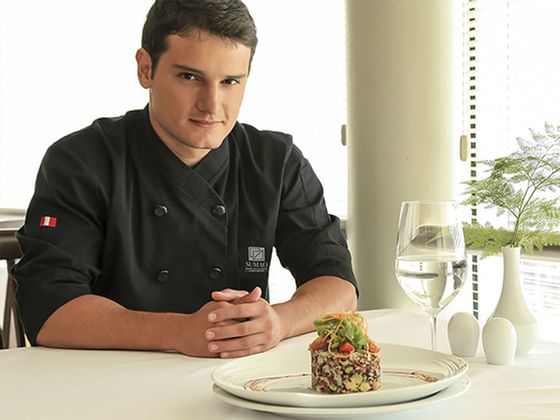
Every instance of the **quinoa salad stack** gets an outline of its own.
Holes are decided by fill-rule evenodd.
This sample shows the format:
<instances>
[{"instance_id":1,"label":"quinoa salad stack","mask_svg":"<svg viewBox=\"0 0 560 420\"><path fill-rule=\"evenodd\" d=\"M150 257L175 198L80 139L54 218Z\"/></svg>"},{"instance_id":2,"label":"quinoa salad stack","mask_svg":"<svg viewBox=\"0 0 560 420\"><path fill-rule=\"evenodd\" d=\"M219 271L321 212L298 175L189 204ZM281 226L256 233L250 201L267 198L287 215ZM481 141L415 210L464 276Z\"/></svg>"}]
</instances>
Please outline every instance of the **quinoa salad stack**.
<instances>
[{"instance_id":1,"label":"quinoa salad stack","mask_svg":"<svg viewBox=\"0 0 560 420\"><path fill-rule=\"evenodd\" d=\"M354 312L327 313L313 323L319 336L308 346L311 353L311 369L312 389L319 392L340 394L347 393L373 391L379 389L381 368L379 355L380 347L368 337L366 320L358 313Z\"/></svg>"}]
</instances>

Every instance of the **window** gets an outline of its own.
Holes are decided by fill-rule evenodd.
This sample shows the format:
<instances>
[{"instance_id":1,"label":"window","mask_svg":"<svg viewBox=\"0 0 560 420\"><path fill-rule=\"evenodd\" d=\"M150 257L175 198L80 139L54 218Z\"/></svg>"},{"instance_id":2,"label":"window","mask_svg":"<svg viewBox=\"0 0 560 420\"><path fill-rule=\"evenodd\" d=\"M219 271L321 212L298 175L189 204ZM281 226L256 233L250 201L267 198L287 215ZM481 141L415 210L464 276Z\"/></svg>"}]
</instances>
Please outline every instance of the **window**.
<instances>
[{"instance_id":1,"label":"window","mask_svg":"<svg viewBox=\"0 0 560 420\"><path fill-rule=\"evenodd\" d=\"M484 166L477 166L476 161L497 157L515 151L517 137L530 138L529 128L543 133L545 123L560 125L560 56L554 53L560 49L560 28L557 24L557 19L560 14L560 3L555 0L492 0L478 1L470 0L465 2L466 10L465 99L465 118L464 129L470 138L471 148L470 178L475 179L484 176ZM560 334L554 326L560 319L560 296L559 292L560 252L551 258L544 259L536 255L524 257L522 263L523 284L527 300L540 324L542 338L560 340ZM473 289L475 310L479 312L480 319L485 321L496 304L501 284L501 257L492 257L475 262ZM478 208L473 210L473 218L483 225L487 221L497 226L511 226L507 217L497 218L493 210Z\"/></svg>"}]
</instances>

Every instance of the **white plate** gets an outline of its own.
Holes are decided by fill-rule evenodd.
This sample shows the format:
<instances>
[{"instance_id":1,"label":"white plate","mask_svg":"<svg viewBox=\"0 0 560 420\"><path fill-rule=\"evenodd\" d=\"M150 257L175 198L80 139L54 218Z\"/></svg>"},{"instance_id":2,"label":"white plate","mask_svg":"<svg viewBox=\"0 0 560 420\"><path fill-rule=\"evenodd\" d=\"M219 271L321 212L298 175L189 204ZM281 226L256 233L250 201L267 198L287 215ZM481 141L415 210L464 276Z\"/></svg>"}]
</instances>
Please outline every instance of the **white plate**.
<instances>
[{"instance_id":1,"label":"white plate","mask_svg":"<svg viewBox=\"0 0 560 420\"><path fill-rule=\"evenodd\" d=\"M431 396L418 400L395 404L361 407L321 408L294 407L278 405L272 405L251 401L245 400L228 393L216 385L213 386L213 390L218 397L223 401L234 406L264 412L302 417L325 419L329 418L345 416L351 417L368 416L369 419L374 414L383 414L388 413L401 412L412 409L417 409L446 401L459 396L466 392L470 387L471 383L468 376L464 376L453 384L441 391Z\"/></svg>"},{"instance_id":2,"label":"white plate","mask_svg":"<svg viewBox=\"0 0 560 420\"><path fill-rule=\"evenodd\" d=\"M400 403L429 396L447 387L462 377L468 370L467 361L455 356L419 348L389 344L381 344L381 386L379 390L362 393L340 394L326 394L313 391L310 387L310 353L305 346L292 346L229 362L216 369L212 375L214 383L231 394L244 399L269 404L303 407L362 407Z\"/></svg>"}]
</instances>

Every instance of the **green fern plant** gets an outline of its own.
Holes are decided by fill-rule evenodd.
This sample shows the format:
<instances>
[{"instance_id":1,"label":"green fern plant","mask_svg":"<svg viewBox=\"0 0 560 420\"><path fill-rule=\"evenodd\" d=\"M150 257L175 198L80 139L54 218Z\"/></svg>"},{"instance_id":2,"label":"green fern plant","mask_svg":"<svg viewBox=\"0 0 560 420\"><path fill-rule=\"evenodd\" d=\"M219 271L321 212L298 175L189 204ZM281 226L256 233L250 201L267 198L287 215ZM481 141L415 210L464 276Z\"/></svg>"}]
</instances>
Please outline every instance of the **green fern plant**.
<instances>
[{"instance_id":1,"label":"green fern plant","mask_svg":"<svg viewBox=\"0 0 560 420\"><path fill-rule=\"evenodd\" d=\"M471 249L481 250L484 256L497 254L501 252L502 247L511 246L513 234L512 230L502 229L498 229L487 226L467 224L463 226L465 242ZM532 237L532 249L536 249L541 250L545 247L554 246L560 246L560 232L546 232L542 231Z\"/></svg>"},{"instance_id":2,"label":"green fern plant","mask_svg":"<svg viewBox=\"0 0 560 420\"><path fill-rule=\"evenodd\" d=\"M560 127L545 123L545 134L530 130L531 139L516 138L519 150L507 156L479 162L489 167L488 171L489 175L484 179L467 181L466 193L469 197L462 203L468 205L483 205L487 208L496 208L498 216L508 212L513 218L515 223L512 231L472 225L465 228L465 239L467 244L474 248L482 249L485 254L498 253L502 246L520 247L526 250L540 249L547 245L559 245L560 239L553 233L560 222L560 211L555 193L560 186Z\"/></svg>"}]
</instances>

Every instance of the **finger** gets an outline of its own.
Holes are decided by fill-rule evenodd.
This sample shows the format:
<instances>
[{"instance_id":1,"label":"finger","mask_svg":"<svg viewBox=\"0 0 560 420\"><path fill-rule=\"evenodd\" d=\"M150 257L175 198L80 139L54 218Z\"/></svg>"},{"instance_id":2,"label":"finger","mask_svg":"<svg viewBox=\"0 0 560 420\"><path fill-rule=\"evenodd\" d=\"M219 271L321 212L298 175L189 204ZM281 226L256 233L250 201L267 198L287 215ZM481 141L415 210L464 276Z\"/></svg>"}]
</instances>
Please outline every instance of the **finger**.
<instances>
[{"instance_id":1,"label":"finger","mask_svg":"<svg viewBox=\"0 0 560 420\"><path fill-rule=\"evenodd\" d=\"M214 323L211 325L220 327L224 326L235 325L240 323L240 321L236 320L226 320L228 321L223 321L218 323Z\"/></svg>"},{"instance_id":2,"label":"finger","mask_svg":"<svg viewBox=\"0 0 560 420\"><path fill-rule=\"evenodd\" d=\"M231 338L242 337L252 335L261 332L262 328L259 321L251 320L246 322L226 323L222 323L216 327L210 328L205 332L205 338L208 340L223 340Z\"/></svg>"},{"instance_id":3,"label":"finger","mask_svg":"<svg viewBox=\"0 0 560 420\"><path fill-rule=\"evenodd\" d=\"M212 299L218 301L231 301L240 298L249 294L246 290L237 290L227 288L229 289L224 289L220 291L213 291L211 294Z\"/></svg>"},{"instance_id":4,"label":"finger","mask_svg":"<svg viewBox=\"0 0 560 420\"><path fill-rule=\"evenodd\" d=\"M265 313L267 308L264 306L269 304L264 301L259 299L259 300L255 302L243 303L219 308L214 310L208 314L208 320L213 323L221 322L231 320L244 320L255 317Z\"/></svg>"},{"instance_id":5,"label":"finger","mask_svg":"<svg viewBox=\"0 0 560 420\"><path fill-rule=\"evenodd\" d=\"M250 293L244 290L226 289L219 291L214 291L211 295L213 300L220 301L227 301L236 304L249 302L253 302L259 300L262 294L262 291L260 287L255 287Z\"/></svg>"},{"instance_id":6,"label":"finger","mask_svg":"<svg viewBox=\"0 0 560 420\"><path fill-rule=\"evenodd\" d=\"M257 286L251 292L237 298L230 303L237 304L255 302L259 300L261 298L262 292L261 288Z\"/></svg>"},{"instance_id":7,"label":"finger","mask_svg":"<svg viewBox=\"0 0 560 420\"><path fill-rule=\"evenodd\" d=\"M264 346L265 339L263 334L256 334L255 335L247 336L225 340L216 341L212 341L208 343L208 350L210 353L217 354L225 352L227 353L243 351L250 351L250 349L259 346Z\"/></svg>"}]
</instances>

